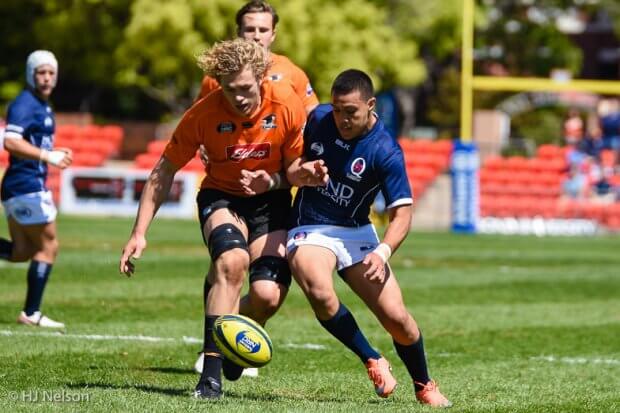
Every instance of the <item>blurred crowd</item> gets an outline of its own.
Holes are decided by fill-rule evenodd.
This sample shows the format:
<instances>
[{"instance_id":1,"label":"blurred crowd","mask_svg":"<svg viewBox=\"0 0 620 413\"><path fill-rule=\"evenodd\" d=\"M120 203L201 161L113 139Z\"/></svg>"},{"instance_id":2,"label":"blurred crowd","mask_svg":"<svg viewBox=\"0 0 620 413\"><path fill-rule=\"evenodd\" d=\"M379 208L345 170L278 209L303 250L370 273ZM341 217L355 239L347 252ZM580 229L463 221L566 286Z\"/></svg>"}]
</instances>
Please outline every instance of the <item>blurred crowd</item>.
<instances>
[{"instance_id":1,"label":"blurred crowd","mask_svg":"<svg viewBox=\"0 0 620 413\"><path fill-rule=\"evenodd\" d=\"M620 100L614 99L600 99L596 111L585 114L576 109L570 109L563 124L565 145L569 148L566 152L568 167L568 175L563 184L563 191L565 196L574 199L598 199L611 201L620 200L620 166L618 161L620 150Z\"/></svg>"}]
</instances>

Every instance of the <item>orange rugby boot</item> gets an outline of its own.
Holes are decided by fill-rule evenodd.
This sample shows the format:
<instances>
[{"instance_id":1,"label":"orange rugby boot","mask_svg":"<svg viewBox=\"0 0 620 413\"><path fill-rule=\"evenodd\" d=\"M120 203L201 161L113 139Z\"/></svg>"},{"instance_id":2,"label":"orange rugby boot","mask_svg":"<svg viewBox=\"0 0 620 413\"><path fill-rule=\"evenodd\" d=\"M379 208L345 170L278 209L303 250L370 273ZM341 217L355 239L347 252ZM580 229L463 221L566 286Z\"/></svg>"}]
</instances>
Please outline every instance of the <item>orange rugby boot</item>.
<instances>
[{"instance_id":1,"label":"orange rugby boot","mask_svg":"<svg viewBox=\"0 0 620 413\"><path fill-rule=\"evenodd\" d=\"M423 404L427 404L434 407L441 407L445 408L453 406L452 404L439 390L438 386L434 380L431 380L425 384L415 382L415 384L424 387L420 390L415 392L416 398L419 402Z\"/></svg>"},{"instance_id":2,"label":"orange rugby boot","mask_svg":"<svg viewBox=\"0 0 620 413\"><path fill-rule=\"evenodd\" d=\"M368 375L373 382L376 394L383 398L387 398L394 391L397 386L397 382L391 372L391 367L388 361L383 356L379 359L369 359L366 364Z\"/></svg>"}]
</instances>

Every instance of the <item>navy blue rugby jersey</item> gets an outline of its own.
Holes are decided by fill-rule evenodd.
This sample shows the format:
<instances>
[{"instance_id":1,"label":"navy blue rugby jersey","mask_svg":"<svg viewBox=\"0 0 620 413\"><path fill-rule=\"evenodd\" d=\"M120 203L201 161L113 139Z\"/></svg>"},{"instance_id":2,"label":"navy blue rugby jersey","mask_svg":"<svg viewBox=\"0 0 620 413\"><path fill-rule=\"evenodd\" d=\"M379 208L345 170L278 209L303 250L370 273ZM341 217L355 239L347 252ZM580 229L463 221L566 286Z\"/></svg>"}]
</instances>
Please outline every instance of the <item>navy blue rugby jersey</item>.
<instances>
[{"instance_id":1,"label":"navy blue rugby jersey","mask_svg":"<svg viewBox=\"0 0 620 413\"><path fill-rule=\"evenodd\" d=\"M370 223L369 216L371 206L378 192L382 191L388 208L413 203L402 151L396 140L391 136L379 119L367 134L351 140L343 140L338 131L333 117L331 105L319 105L310 115L304 134L304 155L308 161L323 159L328 169L330 179L326 187L303 187L296 194L291 222L292 226L324 224L351 227L359 227Z\"/></svg>"},{"instance_id":2,"label":"navy blue rugby jersey","mask_svg":"<svg viewBox=\"0 0 620 413\"><path fill-rule=\"evenodd\" d=\"M53 111L46 101L39 99L31 90L27 89L20 93L14 101L9 105L4 135L5 141L9 139L24 139L33 145L46 150L52 150L54 137L55 123ZM47 163L39 161L20 158L11 155L9 166L2 181L1 192L1 197L3 201L19 195L38 192L46 189L45 184L47 176Z\"/></svg>"}]
</instances>

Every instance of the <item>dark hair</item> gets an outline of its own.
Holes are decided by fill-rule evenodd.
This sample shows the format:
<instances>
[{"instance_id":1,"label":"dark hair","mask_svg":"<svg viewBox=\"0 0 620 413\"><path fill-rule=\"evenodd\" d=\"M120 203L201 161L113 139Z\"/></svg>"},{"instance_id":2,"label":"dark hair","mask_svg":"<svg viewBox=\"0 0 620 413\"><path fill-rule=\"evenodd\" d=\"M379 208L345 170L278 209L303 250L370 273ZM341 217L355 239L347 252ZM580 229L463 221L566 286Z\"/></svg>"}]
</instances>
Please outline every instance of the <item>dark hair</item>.
<instances>
[{"instance_id":1,"label":"dark hair","mask_svg":"<svg viewBox=\"0 0 620 413\"><path fill-rule=\"evenodd\" d=\"M272 14L272 29L275 29L277 22L278 24L279 18L275 9L268 3L264 1L260 0L254 0L247 3L237 12L236 17L236 23L239 29L242 24L242 20L244 15L252 13L259 13L266 12Z\"/></svg>"},{"instance_id":2,"label":"dark hair","mask_svg":"<svg viewBox=\"0 0 620 413\"><path fill-rule=\"evenodd\" d=\"M331 94L336 95L347 94L357 90L363 99L369 99L374 96L374 90L371 78L363 71L355 69L349 69L340 73L333 82L331 89Z\"/></svg>"}]
</instances>

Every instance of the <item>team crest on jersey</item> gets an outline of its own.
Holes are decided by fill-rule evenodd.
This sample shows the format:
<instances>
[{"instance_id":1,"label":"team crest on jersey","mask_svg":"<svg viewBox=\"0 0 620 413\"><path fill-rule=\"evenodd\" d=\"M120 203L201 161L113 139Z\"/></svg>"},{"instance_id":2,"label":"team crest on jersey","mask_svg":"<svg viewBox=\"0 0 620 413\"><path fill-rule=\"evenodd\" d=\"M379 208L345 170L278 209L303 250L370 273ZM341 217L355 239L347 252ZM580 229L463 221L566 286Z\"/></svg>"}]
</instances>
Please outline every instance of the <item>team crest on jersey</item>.
<instances>
[{"instance_id":1,"label":"team crest on jersey","mask_svg":"<svg viewBox=\"0 0 620 413\"><path fill-rule=\"evenodd\" d=\"M236 162L240 162L246 159L253 159L260 160L269 158L271 146L269 142L266 142L255 144L237 144L226 147L227 159Z\"/></svg>"},{"instance_id":2,"label":"team crest on jersey","mask_svg":"<svg viewBox=\"0 0 620 413\"><path fill-rule=\"evenodd\" d=\"M358 157L351 163L350 172L351 173L347 173L347 178L358 182L362 179L361 174L365 171L366 167L366 162L364 158Z\"/></svg>"},{"instance_id":3,"label":"team crest on jersey","mask_svg":"<svg viewBox=\"0 0 620 413\"><path fill-rule=\"evenodd\" d=\"M235 124L232 122L221 122L217 127L216 129L218 133L223 133L228 132L233 133L236 128Z\"/></svg>"},{"instance_id":4,"label":"team crest on jersey","mask_svg":"<svg viewBox=\"0 0 620 413\"><path fill-rule=\"evenodd\" d=\"M321 142L313 142L310 147L311 151L315 153L318 156L322 155L324 152L324 148Z\"/></svg>"},{"instance_id":5,"label":"team crest on jersey","mask_svg":"<svg viewBox=\"0 0 620 413\"><path fill-rule=\"evenodd\" d=\"M279 73L273 73L268 76L269 80L277 82L283 79L283 74Z\"/></svg>"},{"instance_id":6,"label":"team crest on jersey","mask_svg":"<svg viewBox=\"0 0 620 413\"><path fill-rule=\"evenodd\" d=\"M265 129L274 129L278 126L275 124L276 116L275 114L270 114L262 119L262 128Z\"/></svg>"}]
</instances>

